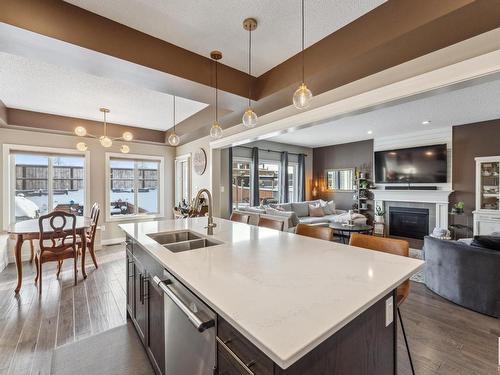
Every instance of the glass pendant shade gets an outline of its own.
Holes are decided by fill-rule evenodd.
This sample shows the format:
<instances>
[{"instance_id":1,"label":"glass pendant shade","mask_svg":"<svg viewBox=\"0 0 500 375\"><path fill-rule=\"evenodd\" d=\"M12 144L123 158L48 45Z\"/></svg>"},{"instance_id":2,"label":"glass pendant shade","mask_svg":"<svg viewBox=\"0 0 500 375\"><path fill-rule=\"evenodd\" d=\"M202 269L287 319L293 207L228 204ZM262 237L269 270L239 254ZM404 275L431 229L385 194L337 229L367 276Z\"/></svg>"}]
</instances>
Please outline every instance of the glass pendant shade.
<instances>
[{"instance_id":1,"label":"glass pendant shade","mask_svg":"<svg viewBox=\"0 0 500 375\"><path fill-rule=\"evenodd\" d=\"M304 109L308 107L309 107L311 99L312 99L312 93L303 82L295 92L293 96L293 105L298 109Z\"/></svg>"},{"instance_id":2,"label":"glass pendant shade","mask_svg":"<svg viewBox=\"0 0 500 375\"><path fill-rule=\"evenodd\" d=\"M76 127L74 131L77 136L84 136L88 133L87 132L86 128L82 126L77 126L79 127Z\"/></svg>"},{"instance_id":3,"label":"glass pendant shade","mask_svg":"<svg viewBox=\"0 0 500 375\"><path fill-rule=\"evenodd\" d=\"M126 141L132 141L133 139L133 134L130 132L127 131L122 134L122 138Z\"/></svg>"},{"instance_id":4,"label":"glass pendant shade","mask_svg":"<svg viewBox=\"0 0 500 375\"><path fill-rule=\"evenodd\" d=\"M173 132L169 135L168 139L168 143L172 146L176 146L179 145L180 141L180 137L174 132Z\"/></svg>"},{"instance_id":5,"label":"glass pendant shade","mask_svg":"<svg viewBox=\"0 0 500 375\"><path fill-rule=\"evenodd\" d=\"M247 128L252 128L257 124L258 118L257 114L255 113L251 107L248 107L244 113L242 119L243 125Z\"/></svg>"},{"instance_id":6,"label":"glass pendant shade","mask_svg":"<svg viewBox=\"0 0 500 375\"><path fill-rule=\"evenodd\" d=\"M77 150L82 152L87 150L88 148L88 147L85 142L80 142L76 144L76 146Z\"/></svg>"},{"instance_id":7,"label":"glass pendant shade","mask_svg":"<svg viewBox=\"0 0 500 375\"><path fill-rule=\"evenodd\" d=\"M127 154L125 153L129 153L130 149L129 146L124 144L124 145L121 146L120 150L121 152Z\"/></svg>"},{"instance_id":8,"label":"glass pendant shade","mask_svg":"<svg viewBox=\"0 0 500 375\"><path fill-rule=\"evenodd\" d=\"M215 121L210 130L210 136L215 139L218 139L222 137L223 130L222 129L217 121Z\"/></svg>"},{"instance_id":9,"label":"glass pendant shade","mask_svg":"<svg viewBox=\"0 0 500 375\"><path fill-rule=\"evenodd\" d=\"M112 146L112 141L109 137L105 136L101 136L99 139L100 142L103 147L108 148Z\"/></svg>"}]
</instances>

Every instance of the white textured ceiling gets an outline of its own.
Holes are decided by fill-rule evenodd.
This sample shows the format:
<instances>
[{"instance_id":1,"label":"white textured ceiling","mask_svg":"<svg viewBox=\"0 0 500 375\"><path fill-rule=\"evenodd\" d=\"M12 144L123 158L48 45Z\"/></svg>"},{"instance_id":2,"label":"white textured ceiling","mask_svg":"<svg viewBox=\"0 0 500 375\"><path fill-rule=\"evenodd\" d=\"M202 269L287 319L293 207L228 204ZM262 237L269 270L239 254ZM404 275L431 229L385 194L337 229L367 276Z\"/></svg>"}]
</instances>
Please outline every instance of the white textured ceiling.
<instances>
[{"instance_id":1,"label":"white textured ceiling","mask_svg":"<svg viewBox=\"0 0 500 375\"><path fill-rule=\"evenodd\" d=\"M97 76L68 68L47 63L11 54L0 52L0 98L7 107L100 121L103 117L98 108L105 106L111 110L107 121L114 123L158 130L166 130L173 126L172 95L135 86L125 82ZM178 97L176 101L176 122L179 123L207 106L206 104Z\"/></svg>"},{"instance_id":2,"label":"white textured ceiling","mask_svg":"<svg viewBox=\"0 0 500 375\"><path fill-rule=\"evenodd\" d=\"M319 125L280 135L269 139L273 141L308 147L317 147L358 141L368 139L414 132L423 129L434 129L484 121L500 118L500 80L488 82L411 101L375 110L365 113L346 117ZM431 124L421 125L424 120L430 120ZM372 130L372 134L367 133Z\"/></svg>"},{"instance_id":3,"label":"white textured ceiling","mask_svg":"<svg viewBox=\"0 0 500 375\"><path fill-rule=\"evenodd\" d=\"M247 72L248 34L242 27L242 20L248 17L255 17L260 25L253 33L253 74L258 76L299 52L301 47L301 33L301 0L135 0L64 0L67 2L181 47L205 56L215 49L221 50L224 55L222 63ZM305 3L306 47L320 40L380 5L387 0L307 0Z\"/></svg>"}]
</instances>

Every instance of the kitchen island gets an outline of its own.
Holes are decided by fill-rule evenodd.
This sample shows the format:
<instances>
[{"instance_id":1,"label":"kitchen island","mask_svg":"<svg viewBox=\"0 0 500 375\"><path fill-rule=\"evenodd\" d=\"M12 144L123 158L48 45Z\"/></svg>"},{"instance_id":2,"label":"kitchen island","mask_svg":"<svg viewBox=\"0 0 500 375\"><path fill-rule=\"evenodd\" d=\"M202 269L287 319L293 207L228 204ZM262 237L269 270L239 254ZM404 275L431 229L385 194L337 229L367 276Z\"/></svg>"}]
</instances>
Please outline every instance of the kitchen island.
<instances>
[{"instance_id":1,"label":"kitchen island","mask_svg":"<svg viewBox=\"0 0 500 375\"><path fill-rule=\"evenodd\" d=\"M127 235L128 281L127 296L128 312L134 323L157 372L165 374L164 342L166 332L162 296L155 281L168 275L200 299L216 314L215 325L217 343L214 364L216 371L228 373L321 374L396 374L396 327L394 289L422 267L422 261L354 247L216 218L213 236L206 236L206 217L193 219L154 221L120 225ZM171 251L155 239L158 233L187 231L208 239L207 246L185 251L173 246Z\"/></svg>"}]
</instances>

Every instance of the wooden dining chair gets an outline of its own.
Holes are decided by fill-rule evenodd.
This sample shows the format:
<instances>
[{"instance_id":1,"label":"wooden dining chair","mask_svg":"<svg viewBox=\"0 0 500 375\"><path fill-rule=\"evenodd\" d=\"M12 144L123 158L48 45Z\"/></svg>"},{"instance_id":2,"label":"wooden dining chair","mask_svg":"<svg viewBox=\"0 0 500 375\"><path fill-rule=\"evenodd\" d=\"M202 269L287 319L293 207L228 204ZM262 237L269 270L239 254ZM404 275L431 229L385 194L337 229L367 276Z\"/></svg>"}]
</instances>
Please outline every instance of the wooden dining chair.
<instances>
[{"instance_id":1,"label":"wooden dining chair","mask_svg":"<svg viewBox=\"0 0 500 375\"><path fill-rule=\"evenodd\" d=\"M86 232L86 249L90 254L93 262L96 269L98 268L95 252L95 243L96 231L100 214L100 206L96 201L91 208L90 221L90 226ZM78 250L79 255L82 255L82 245L81 238L77 236L76 242ZM57 277L59 276L63 264L63 260L58 262ZM83 261L83 255L82 258L82 270L84 266Z\"/></svg>"},{"instance_id":2,"label":"wooden dining chair","mask_svg":"<svg viewBox=\"0 0 500 375\"><path fill-rule=\"evenodd\" d=\"M97 227L100 214L100 208L99 203L95 202L92 207L90 216L91 222L89 229L87 231L86 244L86 248L89 252L91 256L93 262L96 269L98 268L95 252L95 240ZM80 251L82 250L82 246L81 241L77 241Z\"/></svg>"},{"instance_id":3,"label":"wooden dining chair","mask_svg":"<svg viewBox=\"0 0 500 375\"><path fill-rule=\"evenodd\" d=\"M260 217L258 222L258 226L283 231L284 226L284 222L281 220L276 220L268 218Z\"/></svg>"},{"instance_id":4,"label":"wooden dining chair","mask_svg":"<svg viewBox=\"0 0 500 375\"><path fill-rule=\"evenodd\" d=\"M303 224L297 224L295 233L297 234L310 237L329 241L333 241L334 236L334 232L332 228L327 227L323 226L319 226Z\"/></svg>"},{"instance_id":5,"label":"wooden dining chair","mask_svg":"<svg viewBox=\"0 0 500 375\"><path fill-rule=\"evenodd\" d=\"M248 224L250 217L249 215L242 214L233 212L232 214L231 212L230 220L234 222L238 222Z\"/></svg>"},{"instance_id":6,"label":"wooden dining chair","mask_svg":"<svg viewBox=\"0 0 500 375\"><path fill-rule=\"evenodd\" d=\"M39 233L40 231L39 245L35 257L35 262L37 269L35 281L39 283L39 294L43 293L42 292L43 264L50 261L54 261L61 262L65 259L74 258L74 283L77 284L77 272L78 250L76 240L76 215L60 211L54 211L39 218Z\"/></svg>"},{"instance_id":7,"label":"wooden dining chair","mask_svg":"<svg viewBox=\"0 0 500 375\"><path fill-rule=\"evenodd\" d=\"M409 243L406 241L383 237L379 237L357 233L353 233L350 239L350 245L372 250L408 257L409 255ZM415 375L414 369L406 335L400 310L400 306L405 300L408 297L410 289L410 280L408 279L399 286L396 291L396 302L397 310L409 359L410 365L412 370L412 374Z\"/></svg>"}]
</instances>

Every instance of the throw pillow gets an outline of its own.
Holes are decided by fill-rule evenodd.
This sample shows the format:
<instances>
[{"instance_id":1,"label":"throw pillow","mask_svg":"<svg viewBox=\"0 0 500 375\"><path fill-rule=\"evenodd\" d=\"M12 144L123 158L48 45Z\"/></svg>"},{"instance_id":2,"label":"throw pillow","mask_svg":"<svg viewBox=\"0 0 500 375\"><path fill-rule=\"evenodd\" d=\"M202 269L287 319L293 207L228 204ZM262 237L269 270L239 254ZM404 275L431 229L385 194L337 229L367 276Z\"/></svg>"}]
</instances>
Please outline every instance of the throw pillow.
<instances>
[{"instance_id":1,"label":"throw pillow","mask_svg":"<svg viewBox=\"0 0 500 375\"><path fill-rule=\"evenodd\" d=\"M321 206L319 204L317 205L309 205L309 216L314 217L321 217L325 216L325 214Z\"/></svg>"},{"instance_id":2,"label":"throw pillow","mask_svg":"<svg viewBox=\"0 0 500 375\"><path fill-rule=\"evenodd\" d=\"M323 210L325 215L330 215L335 214L336 206L335 208L335 203L333 200L328 202L321 200L320 201L320 205Z\"/></svg>"},{"instance_id":3,"label":"throw pillow","mask_svg":"<svg viewBox=\"0 0 500 375\"><path fill-rule=\"evenodd\" d=\"M500 237L496 236L474 236L474 238L471 244L473 246L481 247L494 250L500 250Z\"/></svg>"}]
</instances>

